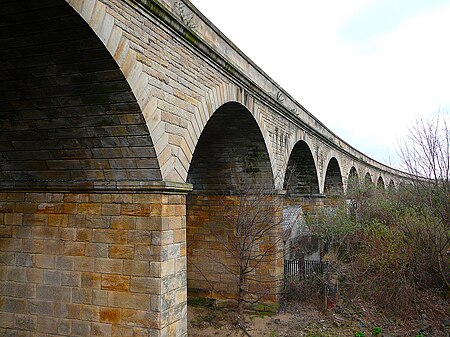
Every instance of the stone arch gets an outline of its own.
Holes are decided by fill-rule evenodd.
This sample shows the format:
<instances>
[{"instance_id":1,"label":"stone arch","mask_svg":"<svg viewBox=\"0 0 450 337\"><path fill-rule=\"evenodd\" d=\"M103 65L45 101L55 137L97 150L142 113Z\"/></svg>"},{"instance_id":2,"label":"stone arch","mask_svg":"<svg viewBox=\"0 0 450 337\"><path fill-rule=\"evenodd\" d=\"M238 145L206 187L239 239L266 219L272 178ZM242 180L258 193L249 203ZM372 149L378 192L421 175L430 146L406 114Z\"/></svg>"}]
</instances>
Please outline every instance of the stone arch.
<instances>
[{"instance_id":1,"label":"stone arch","mask_svg":"<svg viewBox=\"0 0 450 337\"><path fill-rule=\"evenodd\" d=\"M318 176L315 161L311 149L305 140L299 140L292 149L286 169L284 183L284 188L286 191L288 197L298 197L308 195L315 195L320 194Z\"/></svg>"},{"instance_id":2,"label":"stone arch","mask_svg":"<svg viewBox=\"0 0 450 337\"><path fill-rule=\"evenodd\" d=\"M1 66L2 81L1 85L4 98L1 108L3 146L2 151L2 167L0 178L6 185L17 185L81 188L125 186L138 186L144 181L160 181L162 177L152 138L145 120L142 107L131 80L131 69L124 69L122 62L120 67L110 48L105 48L104 43L111 43L105 34L114 30L111 16L107 15L103 3L91 1L70 2L80 6L81 11L74 11L67 3L55 0L42 5L30 5L28 1L17 1L7 10L20 12L29 7L37 12L28 14L21 13L9 23L16 26L8 31L12 36L3 46L4 60L10 59ZM87 6L95 3L90 12L96 12L95 19L87 14ZM88 21L89 25L78 14Z\"/></svg>"},{"instance_id":3,"label":"stone arch","mask_svg":"<svg viewBox=\"0 0 450 337\"><path fill-rule=\"evenodd\" d=\"M396 187L394 182L391 178L388 185L388 189L393 190L396 188Z\"/></svg>"},{"instance_id":4,"label":"stone arch","mask_svg":"<svg viewBox=\"0 0 450 337\"><path fill-rule=\"evenodd\" d=\"M274 182L270 158L263 136L254 115L244 106L235 102L229 102L219 107L209 119L200 136L189 169L187 181L193 185L193 191L188 195L186 204L187 224L188 295L193 297L205 295L219 297L224 293L229 297L236 296L236 279L226 268L234 265L236 261L228 256L230 247L222 242L234 242L238 234L232 220L236 216L245 216L241 210L252 212L256 210L245 208L245 202L251 200L256 209L270 206L272 198L278 198L274 193ZM275 261L261 263L256 269L256 274L265 279L270 278L276 274L278 278L281 271ZM266 240L265 244L270 244L280 234L271 231L261 239ZM266 297L276 296L272 291ZM270 269L270 275L266 274Z\"/></svg>"},{"instance_id":5,"label":"stone arch","mask_svg":"<svg viewBox=\"0 0 450 337\"><path fill-rule=\"evenodd\" d=\"M382 178L381 174L377 180L377 188L383 190L385 189L385 183L383 177Z\"/></svg>"},{"instance_id":6,"label":"stone arch","mask_svg":"<svg viewBox=\"0 0 450 337\"><path fill-rule=\"evenodd\" d=\"M355 179L357 180L359 177L357 170L353 165L350 169L348 177L348 180Z\"/></svg>"},{"instance_id":7,"label":"stone arch","mask_svg":"<svg viewBox=\"0 0 450 337\"><path fill-rule=\"evenodd\" d=\"M353 189L359 185L359 177L358 172L355 166L352 166L349 171L346 184L346 193L348 193L352 191Z\"/></svg>"},{"instance_id":8,"label":"stone arch","mask_svg":"<svg viewBox=\"0 0 450 337\"><path fill-rule=\"evenodd\" d=\"M307 144L308 149L312 156L317 173L318 175L318 155L317 151L314 151L314 139L307 133L301 129L297 129L296 132L292 133L289 137L287 141L285 149L284 154L280 162L279 173L275 178L279 178L279 184L276 186L281 189L285 189L286 182L287 178L286 174L288 173L288 165L292 155L294 148L301 141ZM320 192L320 184L319 186L319 194Z\"/></svg>"},{"instance_id":9,"label":"stone arch","mask_svg":"<svg viewBox=\"0 0 450 337\"><path fill-rule=\"evenodd\" d=\"M229 102L219 107L209 120L203 130L196 147L189 169L187 181L193 185L194 192L212 192L221 194L226 193L234 194L241 193L242 189L272 191L274 187L273 175L269 153L260 129L253 116L247 108L238 103Z\"/></svg>"},{"instance_id":10,"label":"stone arch","mask_svg":"<svg viewBox=\"0 0 450 337\"><path fill-rule=\"evenodd\" d=\"M150 41L154 39L144 30L138 31L142 36L138 39L130 39L128 32L123 31L123 22L117 22L118 18L111 15L106 5L99 0L67 0L70 5L78 12L102 41L121 69L132 90L143 113L150 134L154 143L154 148L161 172L162 179L166 181L185 182L187 178L190 162L200 135L211 115L222 105L230 101L235 101L241 103L251 111L261 130L271 159L273 173L275 170L275 163L274 156L270 147L270 138L262 115L259 110L256 102L234 84L221 82L215 86L191 97L182 92L178 92L173 100L182 100L179 104L183 106L178 112L181 118L171 113L171 107L157 95L153 94L153 84L158 87L167 85L169 79L166 74L149 70L149 65L152 61L146 59L145 55L136 51L144 48L136 41ZM145 15L134 18L136 25L147 26L146 20L153 20ZM181 121L174 124L174 118Z\"/></svg>"},{"instance_id":11,"label":"stone arch","mask_svg":"<svg viewBox=\"0 0 450 337\"><path fill-rule=\"evenodd\" d=\"M324 180L324 194L329 195L338 195L343 193L343 183L340 165L335 157L332 157L329 161L327 167Z\"/></svg>"},{"instance_id":12,"label":"stone arch","mask_svg":"<svg viewBox=\"0 0 450 337\"><path fill-rule=\"evenodd\" d=\"M184 134L183 139L188 139L190 144L186 144L187 150L186 158L187 162L185 179L187 179L190 164L198 142L203 131L211 117L222 107L229 105L236 104L245 108L253 117L259 129L267 151L273 176L275 177L276 173L276 163L274 154L271 145L269 133L262 113L258 103L254 98L231 83L222 83L209 90L205 96L201 98L200 104L195 108L195 112Z\"/></svg>"},{"instance_id":13,"label":"stone arch","mask_svg":"<svg viewBox=\"0 0 450 337\"><path fill-rule=\"evenodd\" d=\"M370 172L366 172L365 176L364 177L364 184L368 185L372 185L373 184L372 175L371 176Z\"/></svg>"}]
</instances>

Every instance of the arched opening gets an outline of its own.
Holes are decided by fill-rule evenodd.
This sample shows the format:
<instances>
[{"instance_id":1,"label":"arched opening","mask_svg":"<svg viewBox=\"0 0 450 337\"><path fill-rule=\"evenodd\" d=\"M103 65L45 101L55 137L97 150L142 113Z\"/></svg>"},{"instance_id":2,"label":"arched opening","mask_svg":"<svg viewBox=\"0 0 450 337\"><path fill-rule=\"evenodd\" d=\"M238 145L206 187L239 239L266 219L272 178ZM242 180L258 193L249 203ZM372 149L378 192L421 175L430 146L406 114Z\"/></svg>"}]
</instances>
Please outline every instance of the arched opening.
<instances>
[{"instance_id":1,"label":"arched opening","mask_svg":"<svg viewBox=\"0 0 450 337\"><path fill-rule=\"evenodd\" d=\"M324 193L328 196L335 196L342 195L343 191L343 184L342 180L341 171L337 159L333 157L330 160L326 171L324 189Z\"/></svg>"},{"instance_id":2,"label":"arched opening","mask_svg":"<svg viewBox=\"0 0 450 337\"><path fill-rule=\"evenodd\" d=\"M291 153L288 163L284 183L284 188L286 191L286 196L289 198L295 198L315 195L319 194L319 186L316 168L312 153L307 143L303 141L299 141L294 147Z\"/></svg>"},{"instance_id":3,"label":"arched opening","mask_svg":"<svg viewBox=\"0 0 450 337\"><path fill-rule=\"evenodd\" d=\"M381 190L384 190L385 188L385 184L383 179L382 176L379 176L378 180L377 181L377 188Z\"/></svg>"},{"instance_id":4,"label":"arched opening","mask_svg":"<svg viewBox=\"0 0 450 337\"><path fill-rule=\"evenodd\" d=\"M349 172L348 178L347 181L347 186L346 193L352 193L352 192L359 184L359 177L356 168L353 166L352 166Z\"/></svg>"},{"instance_id":5,"label":"arched opening","mask_svg":"<svg viewBox=\"0 0 450 337\"><path fill-rule=\"evenodd\" d=\"M395 184L393 180L392 179L389 181L388 188L390 190L394 190L395 188Z\"/></svg>"},{"instance_id":6,"label":"arched opening","mask_svg":"<svg viewBox=\"0 0 450 337\"><path fill-rule=\"evenodd\" d=\"M364 179L364 183L367 185L372 185L373 183L372 177L370 173L368 171L365 175Z\"/></svg>"},{"instance_id":7,"label":"arched opening","mask_svg":"<svg viewBox=\"0 0 450 337\"><path fill-rule=\"evenodd\" d=\"M358 174L356 168L353 166L352 166L349 173L348 179L351 180L352 180L356 178L356 179L358 178Z\"/></svg>"},{"instance_id":8,"label":"arched opening","mask_svg":"<svg viewBox=\"0 0 450 337\"><path fill-rule=\"evenodd\" d=\"M188 266L188 297L202 296L229 297L237 297L237 262L235 258L237 254L235 245L253 224L251 220L241 228L238 220L253 215L257 218L273 205L274 195L274 181L270 160L262 134L252 114L243 106L237 103L226 103L215 111L203 130L195 149L188 174L188 182L193 184L193 191L187 197L187 244ZM254 271L250 288L255 289L268 286L280 272L280 267L273 258L270 262L260 263ZM276 243L279 228L274 226L262 238L259 247ZM276 299L273 284L265 299L271 301ZM279 215L271 213L271 218Z\"/></svg>"},{"instance_id":9,"label":"arched opening","mask_svg":"<svg viewBox=\"0 0 450 337\"><path fill-rule=\"evenodd\" d=\"M311 234L305 223L305 215L314 213L323 207L323 199L319 192L319 185L317 172L314 159L311 151L308 145L305 141L298 141L292 150L287 166L284 183L284 189L286 193L283 212L283 221L285 241L285 250L286 258L294 261L293 264L298 263L299 259L311 261L316 261L320 260L320 241Z\"/></svg>"},{"instance_id":10,"label":"arched opening","mask_svg":"<svg viewBox=\"0 0 450 337\"><path fill-rule=\"evenodd\" d=\"M1 275L15 275L8 280L2 277L0 308L0 316L22 317L20 324L10 324L0 318L0 330L7 335L33 335L41 333L52 335L110 335L116 325L127 331L160 326L161 298L159 271L156 266L150 273L150 265L159 266L168 247L159 242L162 204L167 203L167 195L140 191L136 194L129 191L148 182L152 187L162 178L152 141L139 105L120 69L101 41L78 13L65 1L56 0L38 1L16 0L0 2L2 17L0 63L0 186L0 216L2 228L0 243L2 254L11 258L2 260ZM173 248L169 253L172 259L181 258ZM14 280L14 287L2 286ZM174 282L166 272L166 282ZM183 289L183 279L177 281Z\"/></svg>"},{"instance_id":11,"label":"arched opening","mask_svg":"<svg viewBox=\"0 0 450 337\"><path fill-rule=\"evenodd\" d=\"M148 129L135 97L117 64L101 41L83 19L67 3L56 0L40 4L23 0L18 0L1 6L8 14L4 19L2 30L7 30L8 36L2 40L0 75L2 79L0 86L1 103L0 110L0 121L2 164L0 176L3 185L68 185L84 187L115 182L161 180L160 170Z\"/></svg>"}]
</instances>

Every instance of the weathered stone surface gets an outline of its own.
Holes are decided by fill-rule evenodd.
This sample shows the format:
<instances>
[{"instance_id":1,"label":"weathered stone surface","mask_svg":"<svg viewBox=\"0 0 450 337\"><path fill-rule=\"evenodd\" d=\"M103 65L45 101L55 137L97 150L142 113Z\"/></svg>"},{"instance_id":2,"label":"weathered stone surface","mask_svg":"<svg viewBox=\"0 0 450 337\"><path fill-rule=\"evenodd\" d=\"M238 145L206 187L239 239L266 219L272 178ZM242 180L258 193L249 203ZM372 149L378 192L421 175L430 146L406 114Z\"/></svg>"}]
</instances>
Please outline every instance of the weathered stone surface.
<instances>
[{"instance_id":1,"label":"weathered stone surface","mask_svg":"<svg viewBox=\"0 0 450 337\"><path fill-rule=\"evenodd\" d=\"M128 276L116 275L102 275L101 282L101 288L104 290L125 291L129 291L130 289L130 277Z\"/></svg>"},{"instance_id":2,"label":"weathered stone surface","mask_svg":"<svg viewBox=\"0 0 450 337\"><path fill-rule=\"evenodd\" d=\"M232 293L234 280L206 258L210 253L228 264L233 262L224 252L219 238L233 239L226 227L212 226L224 223L224 215L237 201L223 194L223 190L236 192L240 184L249 182L250 172L256 176L260 187L284 189L285 174L295 160L304 163L295 188L287 192L300 198L305 193L329 193L345 187L351 171L362 179L366 175L380 186L399 182L403 175L368 158L342 141L297 103L216 31L185 1L186 8L200 24L191 31L170 23L180 19L173 0L162 0L161 16L144 13L160 6L138 8L120 0L17 1L5 1L0 6L4 17L0 72L0 230L0 278L1 282L0 331L13 334L19 330L31 335L46 334L72 336L102 335L141 336L183 336L187 335L185 310L187 278L192 288L207 289L208 285L193 268L186 269L188 262L196 262L220 290ZM255 272L255 278L277 278L283 265L278 262L263 264ZM187 182L193 183L195 191L186 203ZM231 168L240 173L235 179L225 179ZM270 235L264 244L270 244L276 235Z\"/></svg>"}]
</instances>

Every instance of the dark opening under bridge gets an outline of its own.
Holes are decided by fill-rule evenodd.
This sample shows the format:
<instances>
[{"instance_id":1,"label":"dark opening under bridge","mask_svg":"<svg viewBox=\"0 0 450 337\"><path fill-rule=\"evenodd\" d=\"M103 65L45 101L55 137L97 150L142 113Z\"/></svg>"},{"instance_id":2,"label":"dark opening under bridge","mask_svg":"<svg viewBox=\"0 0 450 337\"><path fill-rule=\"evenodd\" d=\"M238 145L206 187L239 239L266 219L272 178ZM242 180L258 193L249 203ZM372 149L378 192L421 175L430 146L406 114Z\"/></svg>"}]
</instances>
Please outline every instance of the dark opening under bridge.
<instances>
[{"instance_id":1,"label":"dark opening under bridge","mask_svg":"<svg viewBox=\"0 0 450 337\"><path fill-rule=\"evenodd\" d=\"M216 238L224 232L215 232L209 224L221 221L224 204L233 200L239 185L257 181L259 188L269 191L288 189L284 199L312 205L335 191L345 191L350 176L369 180L381 187L397 185L406 175L369 158L339 138L307 111L241 52L187 1L157 0L1 0L0 103L0 334L43 335L185 336L187 287L198 290L207 288L200 274L187 268L189 258L202 267L223 290L233 292L233 281L203 260L206 253L221 254ZM283 274L282 259L259 270L276 278ZM298 173L293 185L286 186L286 173L294 166Z\"/></svg>"}]
</instances>

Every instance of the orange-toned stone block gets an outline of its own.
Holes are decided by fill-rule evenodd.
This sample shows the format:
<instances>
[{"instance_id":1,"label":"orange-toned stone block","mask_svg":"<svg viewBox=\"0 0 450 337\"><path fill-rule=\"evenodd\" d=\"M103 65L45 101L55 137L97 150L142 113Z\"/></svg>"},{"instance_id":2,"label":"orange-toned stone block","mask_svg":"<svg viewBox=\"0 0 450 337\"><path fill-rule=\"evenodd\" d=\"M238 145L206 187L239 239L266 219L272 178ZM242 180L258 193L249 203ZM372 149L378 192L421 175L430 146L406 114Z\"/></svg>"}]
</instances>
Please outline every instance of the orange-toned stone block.
<instances>
[{"instance_id":1,"label":"orange-toned stone block","mask_svg":"<svg viewBox=\"0 0 450 337\"><path fill-rule=\"evenodd\" d=\"M82 229L77 229L76 234L76 241L91 241L92 239L92 230L87 228L80 228Z\"/></svg>"},{"instance_id":2,"label":"orange-toned stone block","mask_svg":"<svg viewBox=\"0 0 450 337\"><path fill-rule=\"evenodd\" d=\"M85 214L96 215L94 214L100 215L101 213L101 204L93 203L82 203L78 205L78 214Z\"/></svg>"},{"instance_id":3,"label":"orange-toned stone block","mask_svg":"<svg viewBox=\"0 0 450 337\"><path fill-rule=\"evenodd\" d=\"M102 275L101 280L101 288L104 290L125 291L129 291L130 287L130 278L129 276L117 275Z\"/></svg>"},{"instance_id":4,"label":"orange-toned stone block","mask_svg":"<svg viewBox=\"0 0 450 337\"><path fill-rule=\"evenodd\" d=\"M78 212L78 204L74 203L64 203L63 206L63 213L66 214L77 214Z\"/></svg>"},{"instance_id":5,"label":"orange-toned stone block","mask_svg":"<svg viewBox=\"0 0 450 337\"><path fill-rule=\"evenodd\" d=\"M122 205L121 210L121 215L138 216L150 216L150 212L151 208L150 205L146 204L125 204L127 205Z\"/></svg>"},{"instance_id":6,"label":"orange-toned stone block","mask_svg":"<svg viewBox=\"0 0 450 337\"><path fill-rule=\"evenodd\" d=\"M99 311L100 317L100 322L115 323L120 323L121 319L121 310L117 308L116 308L102 307L104 308L100 308L100 313ZM113 329L113 337L114 335L114 331L116 331L117 330Z\"/></svg>"},{"instance_id":7,"label":"orange-toned stone block","mask_svg":"<svg viewBox=\"0 0 450 337\"><path fill-rule=\"evenodd\" d=\"M68 219L69 219L67 214L48 214L48 226L63 227L67 227L68 223Z\"/></svg>"}]
</instances>

